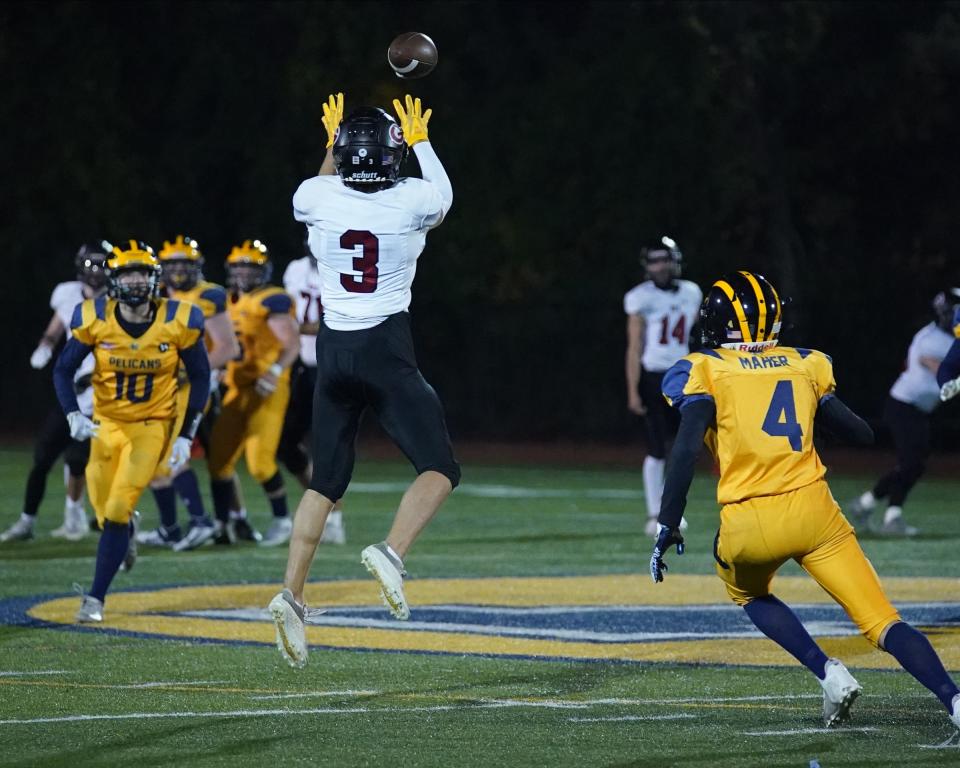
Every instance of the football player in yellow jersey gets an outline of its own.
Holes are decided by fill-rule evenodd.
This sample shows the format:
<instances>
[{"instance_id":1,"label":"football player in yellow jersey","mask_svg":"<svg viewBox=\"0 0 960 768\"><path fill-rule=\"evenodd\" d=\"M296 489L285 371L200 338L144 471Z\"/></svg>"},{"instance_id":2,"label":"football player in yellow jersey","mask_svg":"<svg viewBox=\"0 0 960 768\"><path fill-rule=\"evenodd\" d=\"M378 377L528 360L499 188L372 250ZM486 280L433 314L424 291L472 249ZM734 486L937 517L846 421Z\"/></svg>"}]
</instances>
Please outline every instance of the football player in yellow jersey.
<instances>
[{"instance_id":1,"label":"football player in yellow jersey","mask_svg":"<svg viewBox=\"0 0 960 768\"><path fill-rule=\"evenodd\" d=\"M229 284L234 291L228 309L241 350L239 356L228 363L225 380L228 389L210 438L209 465L212 493L217 519L228 540L232 539L232 530L238 521L230 519L230 506L234 493L234 468L241 454L245 455L248 471L262 485L272 507L273 522L260 543L266 546L276 546L288 542L293 524L288 513L284 483L276 462L276 456L289 396L290 368L299 354L299 334L292 299L283 289L269 284L271 265L266 245L257 240L248 240L232 249L226 261Z\"/></svg>"},{"instance_id":2,"label":"football player in yellow jersey","mask_svg":"<svg viewBox=\"0 0 960 768\"><path fill-rule=\"evenodd\" d=\"M158 255L161 267L162 291L167 297L199 307L204 317L205 332L204 339L211 370L211 395L215 392L220 371L240 350L226 309L227 295L223 287L205 280L202 274L203 258L196 240L179 234L173 241L165 241ZM204 508L196 475L188 462L177 472L171 472L168 463L161 461L151 487L160 515L160 525L155 529L138 534L138 542L151 546L171 547L176 551L191 550L204 544L214 536L214 527ZM175 494L180 496L189 512L191 522L186 535L182 535L177 519ZM181 388L178 395L178 418L183 420L190 392L181 369ZM208 448L202 429L199 440Z\"/></svg>"},{"instance_id":3,"label":"football player in yellow jersey","mask_svg":"<svg viewBox=\"0 0 960 768\"><path fill-rule=\"evenodd\" d=\"M663 395L681 413L681 424L668 464L659 521L661 527L649 566L654 582L662 581L666 566L662 558L672 544L681 555L684 541L678 530L700 446L705 440L721 467L717 501L722 505L720 526L714 546L716 569L733 601L744 607L756 627L814 672L824 691L824 721L828 727L847 718L861 687L839 660L827 658L790 608L769 592L774 573L789 559L795 560L841 605L871 643L893 655L907 671L936 694L960 727L960 692L924 635L902 620L885 595L878 578L824 480L825 469L813 445L814 418L835 433L864 445L873 441L871 428L836 398L831 358L818 351L777 346L783 306L774 287L762 275L737 271L714 283L700 308L704 348L681 359L664 376Z\"/></svg>"},{"instance_id":4,"label":"football player in yellow jersey","mask_svg":"<svg viewBox=\"0 0 960 768\"><path fill-rule=\"evenodd\" d=\"M203 316L197 306L157 297L160 267L152 249L141 242L131 240L110 250L106 264L110 296L86 301L76 307L71 324L71 337L59 358L54 373L55 387L74 439L93 438L86 476L90 500L102 529L92 587L84 597L76 620L83 622L102 622L104 600L111 582L121 565L131 568L136 555L135 505L172 443L169 462L176 469L189 459L190 447L209 393L209 365L203 341ZM84 416L78 409L72 385L73 373L87 353L94 352L94 419ZM178 370L183 362L191 389L186 416L178 433L174 429L177 418Z\"/></svg>"}]
</instances>

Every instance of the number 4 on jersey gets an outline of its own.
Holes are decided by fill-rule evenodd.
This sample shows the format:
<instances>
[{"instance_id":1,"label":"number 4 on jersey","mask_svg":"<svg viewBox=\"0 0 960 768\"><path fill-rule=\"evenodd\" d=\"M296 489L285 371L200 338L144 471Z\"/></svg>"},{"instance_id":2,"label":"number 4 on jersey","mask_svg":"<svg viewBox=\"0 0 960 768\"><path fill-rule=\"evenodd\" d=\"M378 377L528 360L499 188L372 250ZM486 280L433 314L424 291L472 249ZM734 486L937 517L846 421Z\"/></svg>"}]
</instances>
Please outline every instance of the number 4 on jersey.
<instances>
[{"instance_id":1,"label":"number 4 on jersey","mask_svg":"<svg viewBox=\"0 0 960 768\"><path fill-rule=\"evenodd\" d=\"M802 448L802 428L797 420L792 380L779 380L776 385L771 401L762 425L762 430L767 434L774 437L787 437L793 451L800 452Z\"/></svg>"}]
</instances>

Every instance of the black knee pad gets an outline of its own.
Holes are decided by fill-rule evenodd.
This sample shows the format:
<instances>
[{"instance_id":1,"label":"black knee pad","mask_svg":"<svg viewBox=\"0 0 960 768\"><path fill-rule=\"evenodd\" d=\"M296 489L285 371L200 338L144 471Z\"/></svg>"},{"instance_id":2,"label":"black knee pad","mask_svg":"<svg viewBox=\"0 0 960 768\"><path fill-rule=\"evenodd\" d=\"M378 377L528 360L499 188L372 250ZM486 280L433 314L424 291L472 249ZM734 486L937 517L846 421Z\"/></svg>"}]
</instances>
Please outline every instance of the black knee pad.
<instances>
[{"instance_id":1,"label":"black knee pad","mask_svg":"<svg viewBox=\"0 0 960 768\"><path fill-rule=\"evenodd\" d=\"M454 489L458 486L461 480L461 467L459 463L455 461L439 465L417 466L416 470L419 475L427 471L433 471L441 474L447 477Z\"/></svg>"}]
</instances>

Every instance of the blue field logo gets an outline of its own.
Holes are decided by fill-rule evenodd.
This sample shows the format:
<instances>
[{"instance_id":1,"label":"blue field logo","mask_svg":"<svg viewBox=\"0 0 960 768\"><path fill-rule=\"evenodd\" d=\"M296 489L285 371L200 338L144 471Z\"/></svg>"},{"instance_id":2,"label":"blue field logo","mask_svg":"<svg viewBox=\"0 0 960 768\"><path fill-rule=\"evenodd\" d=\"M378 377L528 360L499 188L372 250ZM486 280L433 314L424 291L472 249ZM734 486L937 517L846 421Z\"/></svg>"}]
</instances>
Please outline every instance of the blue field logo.
<instances>
[{"instance_id":1,"label":"blue field logo","mask_svg":"<svg viewBox=\"0 0 960 768\"><path fill-rule=\"evenodd\" d=\"M395 621L379 603L375 582L368 580L312 583L306 597L311 606L329 606L307 629L307 640L313 648L403 652L444 653L563 660L761 665L792 664L790 657L755 630L743 611L726 600L721 583L713 576L677 576L655 589L641 576L608 576L581 577L411 580L407 586L412 618L405 622ZM146 637L189 639L204 642L274 644L273 628L266 606L278 585L221 585L171 588L110 594L103 625L82 630ZM888 668L896 662L864 641L843 611L808 579L784 576L775 582L775 592L791 603L802 621L828 653L859 667ZM957 579L890 579L887 583L904 620L925 628L949 668L960 668L960 601L944 600L945 595L960 595ZM10 600L0 603L0 622L79 630L73 619L79 600L74 596Z\"/></svg>"}]
</instances>

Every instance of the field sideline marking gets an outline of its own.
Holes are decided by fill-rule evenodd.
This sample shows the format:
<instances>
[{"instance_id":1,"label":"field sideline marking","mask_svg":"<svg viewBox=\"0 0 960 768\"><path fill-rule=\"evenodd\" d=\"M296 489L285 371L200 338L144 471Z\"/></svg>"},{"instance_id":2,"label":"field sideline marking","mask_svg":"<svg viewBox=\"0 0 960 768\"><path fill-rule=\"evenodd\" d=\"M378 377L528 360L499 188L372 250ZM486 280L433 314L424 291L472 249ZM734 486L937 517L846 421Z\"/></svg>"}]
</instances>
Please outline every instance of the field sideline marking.
<instances>
[{"instance_id":1,"label":"field sideline marking","mask_svg":"<svg viewBox=\"0 0 960 768\"><path fill-rule=\"evenodd\" d=\"M320 697L353 696L369 696L381 694L378 690L331 690L329 691L319 691L292 693L287 693L251 696L251 700L270 700L299 698Z\"/></svg>"},{"instance_id":2,"label":"field sideline marking","mask_svg":"<svg viewBox=\"0 0 960 768\"><path fill-rule=\"evenodd\" d=\"M672 714L641 716L632 715L607 717L587 718L572 717L568 718L568 722L581 723L612 722L655 721L690 719L696 719L695 715L684 713Z\"/></svg>"}]
</instances>

